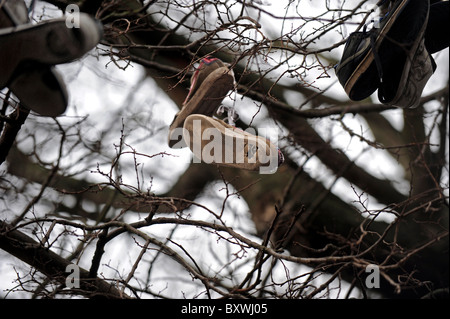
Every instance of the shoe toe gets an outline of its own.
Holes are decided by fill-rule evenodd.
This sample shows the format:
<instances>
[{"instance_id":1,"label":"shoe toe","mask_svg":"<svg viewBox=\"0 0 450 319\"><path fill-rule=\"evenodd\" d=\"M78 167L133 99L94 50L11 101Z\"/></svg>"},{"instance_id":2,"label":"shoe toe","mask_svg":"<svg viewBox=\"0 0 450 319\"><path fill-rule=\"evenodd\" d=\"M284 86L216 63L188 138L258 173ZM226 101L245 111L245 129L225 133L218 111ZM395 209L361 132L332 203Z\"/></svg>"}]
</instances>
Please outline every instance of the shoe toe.
<instances>
[{"instance_id":1,"label":"shoe toe","mask_svg":"<svg viewBox=\"0 0 450 319\"><path fill-rule=\"evenodd\" d=\"M98 44L101 39L103 35L103 27L102 23L98 20L93 18L87 14L81 12L80 17L80 28L78 28L78 36L80 40L81 44L80 51L85 52L81 54L83 54L94 48Z\"/></svg>"},{"instance_id":2,"label":"shoe toe","mask_svg":"<svg viewBox=\"0 0 450 319\"><path fill-rule=\"evenodd\" d=\"M54 68L43 65L38 65L18 75L11 84L10 88L25 107L43 116L55 117L64 113L67 107L68 101L68 94L62 78Z\"/></svg>"}]
</instances>

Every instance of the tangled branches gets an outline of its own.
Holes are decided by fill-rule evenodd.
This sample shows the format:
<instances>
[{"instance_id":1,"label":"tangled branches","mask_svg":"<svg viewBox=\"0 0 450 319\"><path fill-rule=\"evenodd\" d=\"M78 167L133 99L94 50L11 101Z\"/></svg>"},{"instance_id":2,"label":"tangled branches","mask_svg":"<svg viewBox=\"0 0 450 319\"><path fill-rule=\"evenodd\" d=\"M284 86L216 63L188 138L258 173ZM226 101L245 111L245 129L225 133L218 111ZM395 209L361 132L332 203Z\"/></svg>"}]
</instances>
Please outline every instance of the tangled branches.
<instances>
[{"instance_id":1,"label":"tangled branches","mask_svg":"<svg viewBox=\"0 0 450 319\"><path fill-rule=\"evenodd\" d=\"M284 214L277 206L273 207L276 214L269 228L261 239L255 236L255 229L243 226L250 223L244 210L234 207L239 195L225 179L208 189L211 194L219 187L220 198L205 196L208 204L180 199L159 197L139 187L139 167L143 158L153 158L128 149L124 143L122 148L117 145L117 154L108 172L97 168L97 172L107 180L103 183L93 184L83 191L63 191L64 196L75 196L81 205L79 209L70 209L70 220L66 216L70 208L60 205L53 213L55 217L24 216L15 226L2 222L1 231L1 248L29 263L47 277L42 277L33 270L27 273L17 268L17 285L10 292L18 290L29 291L36 296L55 297L59 295L71 295L100 296L116 298L181 298L342 298L372 294L374 290L366 286L367 267L376 262L380 274L395 292L429 285L415 278L414 273L398 272L409 260L448 236L448 231L443 229L427 242L415 248L407 249L399 236L392 236L393 230L400 234L403 221L416 214L421 207L410 202L411 210L398 213L398 207L389 207L375 211L365 210L360 212L367 215L347 237L324 229L323 236L330 242L319 248L298 241L299 221L305 228L308 211L303 206L294 215ZM131 156L135 166L135 186L124 183L114 172L126 156ZM96 282L97 286L84 285L72 290L64 285L68 274L66 268L69 263L78 264L83 270L80 283ZM97 214L82 214L81 206L92 195L101 198L115 198L105 204ZM22 254L29 255L30 248L40 255L51 253L59 258L49 257L56 265L49 269L41 259L25 259ZM287 253L299 248L309 250L310 257L297 256ZM383 222L383 214L395 215L396 219L390 223ZM359 195L359 204L365 208L365 196ZM55 179L68 178L48 172ZM384 260L375 261L381 250ZM187 208L180 210L180 202ZM115 195L104 195L113 190ZM422 205L433 206L431 201ZM383 232L379 230L381 225L385 226ZM43 198L34 198L35 203ZM174 212L163 213L169 209Z\"/></svg>"},{"instance_id":2,"label":"tangled branches","mask_svg":"<svg viewBox=\"0 0 450 319\"><path fill-rule=\"evenodd\" d=\"M10 92L0 92L3 103L1 112L0 243L2 265L15 280L13 286L2 287L7 297L64 298L76 297L137 298L305 298L431 297L448 288L448 195L448 76L425 93L417 110L400 110L371 101L349 102L337 84L332 70L348 34L370 22L374 4L369 1L286 1L284 6L272 6L263 1L183 1L104 0L79 2L80 10L93 14L104 23L105 35L97 50L72 65L62 66L74 96L66 116L46 119L23 110ZM186 96L190 76L199 59L212 54L230 65L236 76L235 90L223 103L234 106L241 115L239 127L278 128L277 142L287 161L275 174L264 176L234 169L191 162L191 153L167 148L167 128ZM70 265L78 266L79 286L66 281L72 276ZM47 1L63 11L72 1Z\"/></svg>"}]
</instances>

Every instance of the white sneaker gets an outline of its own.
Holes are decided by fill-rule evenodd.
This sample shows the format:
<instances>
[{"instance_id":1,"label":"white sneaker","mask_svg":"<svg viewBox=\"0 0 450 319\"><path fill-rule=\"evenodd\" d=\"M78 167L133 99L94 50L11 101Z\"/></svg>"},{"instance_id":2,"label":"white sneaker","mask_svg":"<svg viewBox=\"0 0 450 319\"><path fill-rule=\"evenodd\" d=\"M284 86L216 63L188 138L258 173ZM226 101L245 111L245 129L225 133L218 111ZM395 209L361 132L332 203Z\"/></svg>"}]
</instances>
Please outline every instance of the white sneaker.
<instances>
[{"instance_id":1,"label":"white sneaker","mask_svg":"<svg viewBox=\"0 0 450 319\"><path fill-rule=\"evenodd\" d=\"M214 114L229 91L233 89L234 85L234 76L233 71L228 68L222 61L216 58L209 57L202 59L199 67L191 78L191 84L189 92L184 102L181 110L176 114L172 123L169 129L169 136L168 143L171 148L180 148L188 146L183 141L183 137L182 129L186 118L192 114L203 114L209 116Z\"/></svg>"},{"instance_id":2,"label":"white sneaker","mask_svg":"<svg viewBox=\"0 0 450 319\"><path fill-rule=\"evenodd\" d=\"M195 156L194 161L202 161L206 163L232 167L254 171L258 170L262 173L274 173L283 162L284 158L280 150L272 143L268 139L254 135L232 126L220 120L200 114L192 114L187 117L184 123L183 138Z\"/></svg>"}]
</instances>

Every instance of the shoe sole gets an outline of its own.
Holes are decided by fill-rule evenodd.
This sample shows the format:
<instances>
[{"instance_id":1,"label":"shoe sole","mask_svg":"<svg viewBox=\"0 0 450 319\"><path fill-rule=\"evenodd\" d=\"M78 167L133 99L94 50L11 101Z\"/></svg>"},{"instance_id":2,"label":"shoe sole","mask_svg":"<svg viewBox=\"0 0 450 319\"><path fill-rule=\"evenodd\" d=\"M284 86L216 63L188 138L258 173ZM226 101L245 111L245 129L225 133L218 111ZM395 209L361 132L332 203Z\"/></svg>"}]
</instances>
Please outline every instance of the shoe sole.
<instances>
[{"instance_id":1,"label":"shoe sole","mask_svg":"<svg viewBox=\"0 0 450 319\"><path fill-rule=\"evenodd\" d=\"M372 50L369 50L365 57L355 69L355 70L346 82L343 88L349 97L353 88L356 83L363 73L366 72L374 60L374 56ZM389 21L386 23L380 31L378 36L375 42L375 49L378 49L384 39L399 15L403 8L409 0L402 0L402 2L398 5Z\"/></svg>"},{"instance_id":2,"label":"shoe sole","mask_svg":"<svg viewBox=\"0 0 450 319\"><path fill-rule=\"evenodd\" d=\"M47 65L53 65L66 63L77 59L93 48L100 41L102 34L99 24L87 14L80 13L80 28L67 28L65 19L57 19L35 25L29 24L24 24L13 27L5 28L0 30L0 58L2 69L2 73L0 76L0 87L7 86L8 82L15 71L22 62L35 62Z\"/></svg>"},{"instance_id":3,"label":"shoe sole","mask_svg":"<svg viewBox=\"0 0 450 319\"><path fill-rule=\"evenodd\" d=\"M230 70L226 67L222 67L215 70L208 75L194 95L182 108L175 117L169 128L169 138L168 143L171 148L175 146L182 148L187 146L178 137L181 135L175 135L176 128L182 128L187 117L192 114L202 114L207 116L211 116L216 112L222 101L233 87L234 85L234 78ZM202 89L202 87L206 87L206 89Z\"/></svg>"},{"instance_id":4,"label":"shoe sole","mask_svg":"<svg viewBox=\"0 0 450 319\"><path fill-rule=\"evenodd\" d=\"M194 114L187 117L184 123L183 138L187 143L194 155L205 163L254 171L261 170L261 168L269 165L276 162L275 170L278 166L278 149L269 141L262 137L253 135L231 126L220 120L200 114ZM209 152L204 155L205 147ZM213 153L219 149L219 154ZM227 144L228 150L223 146ZM214 140L219 137L220 135L220 140ZM203 138L205 133L207 138ZM261 154L263 158L259 158Z\"/></svg>"}]
</instances>

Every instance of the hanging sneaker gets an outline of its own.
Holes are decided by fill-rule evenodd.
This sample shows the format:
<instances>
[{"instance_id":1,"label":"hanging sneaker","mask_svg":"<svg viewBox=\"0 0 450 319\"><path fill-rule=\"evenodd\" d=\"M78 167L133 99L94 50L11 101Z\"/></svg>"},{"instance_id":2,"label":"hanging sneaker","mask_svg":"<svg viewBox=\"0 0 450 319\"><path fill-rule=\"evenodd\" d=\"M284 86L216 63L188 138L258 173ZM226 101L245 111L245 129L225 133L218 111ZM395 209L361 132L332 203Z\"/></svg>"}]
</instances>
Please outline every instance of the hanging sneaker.
<instances>
[{"instance_id":1,"label":"hanging sneaker","mask_svg":"<svg viewBox=\"0 0 450 319\"><path fill-rule=\"evenodd\" d=\"M381 88L381 102L386 103L393 99L392 92L397 92L400 85L399 69L409 69L410 65L405 64L405 51L414 53L423 34L427 22L429 6L429 0L394 0L391 4L388 12L372 30L352 33L346 43L341 61L336 69L336 74L350 99L358 101L366 98L377 90Z\"/></svg>"},{"instance_id":2,"label":"hanging sneaker","mask_svg":"<svg viewBox=\"0 0 450 319\"><path fill-rule=\"evenodd\" d=\"M221 60L211 57L207 57L202 59L199 66L191 78L191 83L189 92L182 106L182 109L176 114L172 123L169 128L169 134L168 143L171 148L180 148L188 146L183 141L183 134L182 129L186 118L192 114L203 114L209 116L214 114L229 91L233 89L234 85L234 76L233 71L228 68Z\"/></svg>"},{"instance_id":3,"label":"hanging sneaker","mask_svg":"<svg viewBox=\"0 0 450 319\"><path fill-rule=\"evenodd\" d=\"M368 97L376 91L379 85L380 79L374 64L370 39L370 34L364 31L362 32L353 32L347 40L341 60L336 69L336 74L340 83L344 89L349 98L354 101L359 101Z\"/></svg>"},{"instance_id":4,"label":"hanging sneaker","mask_svg":"<svg viewBox=\"0 0 450 319\"><path fill-rule=\"evenodd\" d=\"M54 66L50 66L37 63L34 63L20 69L18 73L8 85L11 90L20 101L21 105L43 116L55 117L64 113L68 104L68 92L60 73L56 70Z\"/></svg>"},{"instance_id":5,"label":"hanging sneaker","mask_svg":"<svg viewBox=\"0 0 450 319\"><path fill-rule=\"evenodd\" d=\"M17 70L7 72L4 64L5 60L0 60L0 89L8 86L19 99L22 105L42 115L57 116L65 111L68 101L68 96L66 88L59 75L53 67L42 66L22 72L14 72ZM7 0L0 7L0 31L5 28L9 28L29 23L28 15L28 11L24 1Z\"/></svg>"},{"instance_id":6,"label":"hanging sneaker","mask_svg":"<svg viewBox=\"0 0 450 319\"><path fill-rule=\"evenodd\" d=\"M383 102L383 103L403 108L415 108L419 106L422 93L426 84L436 69L436 65L433 59L427 51L424 44L424 41L422 40L413 58L409 72L403 72L401 82L405 84L400 85L395 98Z\"/></svg>"},{"instance_id":7,"label":"hanging sneaker","mask_svg":"<svg viewBox=\"0 0 450 319\"><path fill-rule=\"evenodd\" d=\"M100 41L103 29L99 22L84 13L79 13L79 28L68 28L64 18L45 21L38 24L31 24L28 19L26 6L23 1L9 0L4 2L0 10L0 89L8 86L24 106L42 115L49 116L56 116L62 114L67 106L67 92L65 86L60 77L53 67L55 65L70 62L79 58L94 47Z\"/></svg>"},{"instance_id":8,"label":"hanging sneaker","mask_svg":"<svg viewBox=\"0 0 450 319\"><path fill-rule=\"evenodd\" d=\"M267 139L249 133L228 124L221 120L199 114L192 114L187 117L184 123L183 138L195 156L195 161L202 161L209 164L216 164L220 166L225 166L254 171L258 170L262 173L269 174L274 173L283 162L284 158L280 150L272 143Z\"/></svg>"},{"instance_id":9,"label":"hanging sneaker","mask_svg":"<svg viewBox=\"0 0 450 319\"><path fill-rule=\"evenodd\" d=\"M424 88L428 80L433 73L436 66L430 55L427 51L424 44L424 35L428 20L430 5L428 0L410 0L403 10L401 14L399 22L392 27L386 39L379 47L379 54L381 62L381 71L382 77L378 91L378 97L381 103L404 108L413 108L418 106Z\"/></svg>"}]
</instances>

